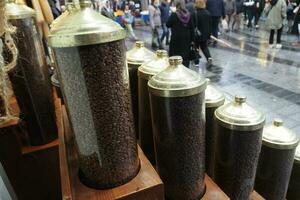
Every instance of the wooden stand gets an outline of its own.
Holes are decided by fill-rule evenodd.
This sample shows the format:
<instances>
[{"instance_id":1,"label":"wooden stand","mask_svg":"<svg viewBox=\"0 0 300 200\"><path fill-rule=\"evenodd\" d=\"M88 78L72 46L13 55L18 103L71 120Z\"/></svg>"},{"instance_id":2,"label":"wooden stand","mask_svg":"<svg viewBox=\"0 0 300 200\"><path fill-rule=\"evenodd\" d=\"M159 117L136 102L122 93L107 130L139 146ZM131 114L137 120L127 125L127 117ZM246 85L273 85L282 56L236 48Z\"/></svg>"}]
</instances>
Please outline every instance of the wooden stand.
<instances>
[{"instance_id":1,"label":"wooden stand","mask_svg":"<svg viewBox=\"0 0 300 200\"><path fill-rule=\"evenodd\" d=\"M19 138L22 132L19 121L17 119L13 119L8 122L0 126L0 161L2 164L4 169L19 200L52 200L61 199L61 193L59 168L58 145L58 139L48 144L40 146L31 147L22 145ZM15 113L19 113L15 99L11 100L12 107ZM59 104L61 103L57 102L55 103Z\"/></svg>"}]
</instances>

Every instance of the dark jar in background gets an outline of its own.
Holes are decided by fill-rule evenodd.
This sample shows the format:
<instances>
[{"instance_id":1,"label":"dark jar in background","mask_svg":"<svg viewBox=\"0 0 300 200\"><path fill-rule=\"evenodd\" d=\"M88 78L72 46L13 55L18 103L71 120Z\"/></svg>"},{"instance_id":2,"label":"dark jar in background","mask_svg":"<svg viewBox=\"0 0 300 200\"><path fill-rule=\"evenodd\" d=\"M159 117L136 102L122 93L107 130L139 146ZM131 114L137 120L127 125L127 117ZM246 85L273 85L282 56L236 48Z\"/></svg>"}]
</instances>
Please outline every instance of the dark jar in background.
<instances>
[{"instance_id":1,"label":"dark jar in background","mask_svg":"<svg viewBox=\"0 0 300 200\"><path fill-rule=\"evenodd\" d=\"M151 113L149 96L148 85L148 80L153 76L157 74L169 66L168 55L167 51L163 50L156 50L156 57L152 60L142 65L138 68L138 88L139 110L139 137L140 145L143 151L152 164L155 165L155 158L153 138L152 127Z\"/></svg>"},{"instance_id":2,"label":"dark jar in background","mask_svg":"<svg viewBox=\"0 0 300 200\"><path fill-rule=\"evenodd\" d=\"M10 71L8 73L17 102L20 108L20 118L24 120L27 126L29 139L31 145L40 145L48 143L57 138L57 130L55 116L55 108L52 94L52 90L48 68L46 64L46 60L42 42L38 33L35 21L35 11L27 6L9 1L11 2L6 4L6 13L11 24L16 27L16 33L14 36L15 41L18 51L18 56L17 65Z\"/></svg>"},{"instance_id":3,"label":"dark jar in background","mask_svg":"<svg viewBox=\"0 0 300 200\"><path fill-rule=\"evenodd\" d=\"M214 156L215 150L215 130L213 129L214 125L214 113L217 108L223 105L225 101L225 97L223 93L216 88L216 87L212 85L209 79L206 79L207 83L207 87L205 91L205 95L206 115L206 158L206 162L205 167L206 165L206 173L213 179L214 179L213 170L214 162L215 154Z\"/></svg>"},{"instance_id":4,"label":"dark jar in background","mask_svg":"<svg viewBox=\"0 0 300 200\"><path fill-rule=\"evenodd\" d=\"M287 200L296 200L300 199L300 189L299 191L300 185L300 145L298 145L296 149L296 153L295 154L293 166L292 173L291 175L289 184L287 194Z\"/></svg>"},{"instance_id":5,"label":"dark jar in background","mask_svg":"<svg viewBox=\"0 0 300 200\"><path fill-rule=\"evenodd\" d=\"M133 113L135 126L137 137L139 136L139 126L138 128L139 122L139 113L138 106L139 108L138 101L139 103L138 94L138 68L143 64L155 58L155 54L151 51L146 48L145 49L144 42L142 41L138 41L134 44L136 45L126 53L126 60L128 68L129 74L130 83L131 97Z\"/></svg>"},{"instance_id":6,"label":"dark jar in background","mask_svg":"<svg viewBox=\"0 0 300 200\"><path fill-rule=\"evenodd\" d=\"M199 199L205 194L205 185L204 181L205 171L205 99L204 94L206 86L206 80L198 74L182 65L182 58L179 56L169 57L170 65L164 70L151 78L148 83L150 95L150 101L151 109L156 161L157 170L164 184L166 197L168 199L174 200Z\"/></svg>"},{"instance_id":7,"label":"dark jar in background","mask_svg":"<svg viewBox=\"0 0 300 200\"><path fill-rule=\"evenodd\" d=\"M242 96L236 96L234 101L219 107L215 112L215 126L216 142L215 163L213 167L214 171L214 179L218 186L233 200L248 200L253 190L258 160L261 149L263 128L265 121L265 115L246 104L246 97Z\"/></svg>"},{"instance_id":8,"label":"dark jar in background","mask_svg":"<svg viewBox=\"0 0 300 200\"><path fill-rule=\"evenodd\" d=\"M83 183L90 187L99 189L115 187L126 183L132 179L138 174L140 166L138 155L134 124L131 106L128 72L126 65L125 50L124 40L126 33L118 24L96 12L90 7L92 2L85 0L80 0L80 9L74 10L61 21L54 26L49 37L49 43L54 49L56 55L58 68L57 69L59 82L61 88L71 124L74 132L78 150L78 156L80 173L80 177Z\"/></svg>"},{"instance_id":9,"label":"dark jar in background","mask_svg":"<svg viewBox=\"0 0 300 200\"><path fill-rule=\"evenodd\" d=\"M255 189L260 195L266 199L279 200L285 200L293 165L296 148L299 142L297 135L290 130L284 127L282 119L275 119L271 125L265 127L263 131L263 143L257 169L255 184Z\"/></svg>"}]
</instances>

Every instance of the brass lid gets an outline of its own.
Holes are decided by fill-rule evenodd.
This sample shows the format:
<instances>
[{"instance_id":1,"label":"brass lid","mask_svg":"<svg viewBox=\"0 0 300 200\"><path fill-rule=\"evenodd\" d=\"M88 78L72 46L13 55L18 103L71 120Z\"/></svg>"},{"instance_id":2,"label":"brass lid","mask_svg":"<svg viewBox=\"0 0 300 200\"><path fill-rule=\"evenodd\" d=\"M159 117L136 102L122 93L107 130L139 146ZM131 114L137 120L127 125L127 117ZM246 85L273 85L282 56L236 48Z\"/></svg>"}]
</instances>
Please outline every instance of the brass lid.
<instances>
[{"instance_id":1,"label":"brass lid","mask_svg":"<svg viewBox=\"0 0 300 200\"><path fill-rule=\"evenodd\" d=\"M80 0L80 9L75 9L66 16L58 23L53 22L54 24L50 32L48 40L50 46L58 48L63 47L70 47L88 45L110 42L123 39L125 38L126 34L125 30L117 23L103 16L98 12L94 11L91 7L91 0Z\"/></svg>"},{"instance_id":2,"label":"brass lid","mask_svg":"<svg viewBox=\"0 0 300 200\"><path fill-rule=\"evenodd\" d=\"M157 96L168 97L178 97L191 96L200 93L205 90L206 86L206 80L199 74L194 71L189 69L182 65L182 56L174 56L169 58L169 66L165 69L156 75L151 78L148 83L149 91L153 94Z\"/></svg>"},{"instance_id":3,"label":"brass lid","mask_svg":"<svg viewBox=\"0 0 300 200\"><path fill-rule=\"evenodd\" d=\"M63 19L71 13L77 10L75 3L74 4L73 0L68 0L65 2L66 6L66 10L60 15L50 24L51 30L52 31L54 31L55 27L60 27L57 24L63 21Z\"/></svg>"},{"instance_id":4,"label":"brass lid","mask_svg":"<svg viewBox=\"0 0 300 200\"><path fill-rule=\"evenodd\" d=\"M296 149L294 161L298 163L299 165L300 163L300 146L299 143Z\"/></svg>"},{"instance_id":5,"label":"brass lid","mask_svg":"<svg viewBox=\"0 0 300 200\"><path fill-rule=\"evenodd\" d=\"M138 76L140 76L140 77L148 80L154 75L155 75L163 70L169 66L168 55L167 51L165 50L157 50L156 52L156 56L154 59L147 62L141 65L138 69Z\"/></svg>"},{"instance_id":6,"label":"brass lid","mask_svg":"<svg viewBox=\"0 0 300 200\"><path fill-rule=\"evenodd\" d=\"M207 87L205 91L205 99L206 107L218 107L224 104L225 100L225 98L224 94L211 84L210 79L206 78L207 86Z\"/></svg>"},{"instance_id":7,"label":"brass lid","mask_svg":"<svg viewBox=\"0 0 300 200\"><path fill-rule=\"evenodd\" d=\"M126 56L127 62L128 64L141 65L146 62L155 58L155 54L151 51L144 47L144 42L142 41L137 41L135 44L135 45L131 50L127 51Z\"/></svg>"},{"instance_id":8,"label":"brass lid","mask_svg":"<svg viewBox=\"0 0 300 200\"><path fill-rule=\"evenodd\" d=\"M296 148L299 142L299 139L296 134L289 129L283 126L283 121L280 119L274 119L273 123L272 124L265 127L263 131L263 145L273 148L280 149L291 149Z\"/></svg>"},{"instance_id":9,"label":"brass lid","mask_svg":"<svg viewBox=\"0 0 300 200\"><path fill-rule=\"evenodd\" d=\"M6 4L5 10L6 14L8 17L8 19L22 19L31 17L35 17L36 13L33 9L23 4L18 3L17 4L15 0L8 0Z\"/></svg>"},{"instance_id":10,"label":"brass lid","mask_svg":"<svg viewBox=\"0 0 300 200\"><path fill-rule=\"evenodd\" d=\"M235 96L235 100L232 102L219 107L215 112L215 116L219 124L229 129L241 131L248 131L257 130L263 128L263 127L265 123L265 118L264 114L256 110L250 106L246 103L246 97L244 96Z\"/></svg>"}]
</instances>

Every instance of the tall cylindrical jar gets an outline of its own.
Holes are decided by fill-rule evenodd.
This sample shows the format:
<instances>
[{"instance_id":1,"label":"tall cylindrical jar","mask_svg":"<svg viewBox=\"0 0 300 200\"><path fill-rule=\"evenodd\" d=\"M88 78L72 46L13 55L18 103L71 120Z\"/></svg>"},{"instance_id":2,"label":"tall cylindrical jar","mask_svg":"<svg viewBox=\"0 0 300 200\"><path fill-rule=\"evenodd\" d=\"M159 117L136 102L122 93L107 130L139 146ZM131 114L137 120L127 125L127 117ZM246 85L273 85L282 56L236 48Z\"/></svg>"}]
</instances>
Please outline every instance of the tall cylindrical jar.
<instances>
[{"instance_id":1,"label":"tall cylindrical jar","mask_svg":"<svg viewBox=\"0 0 300 200\"><path fill-rule=\"evenodd\" d=\"M255 184L255 189L260 195L266 199L279 200L285 200L293 165L296 148L299 142L297 135L290 130L284 127L282 119L274 119L273 124L265 127L263 131L263 143L257 169Z\"/></svg>"},{"instance_id":2,"label":"tall cylindrical jar","mask_svg":"<svg viewBox=\"0 0 300 200\"><path fill-rule=\"evenodd\" d=\"M57 130L55 118L55 110L52 93L52 89L44 52L43 45L38 33L34 17L35 17L35 11L27 6L15 3L11 0L6 6L6 12L10 23L16 27L16 33L14 36L15 42L19 53L16 67L9 71L9 77L12 84L13 90L20 108L20 118L26 122L28 129L29 140L31 145L41 145L49 142L57 138ZM11 55L7 55L7 59L10 60Z\"/></svg>"},{"instance_id":3,"label":"tall cylindrical jar","mask_svg":"<svg viewBox=\"0 0 300 200\"><path fill-rule=\"evenodd\" d=\"M150 100L152 119L157 170L165 186L165 190L166 198L173 200L200 199L203 195L205 191L204 174L205 176L205 99L204 94L206 86L206 80L197 73L187 68L182 65L182 58L179 56L169 57L169 67L151 78L148 83L150 95Z\"/></svg>"},{"instance_id":4,"label":"tall cylindrical jar","mask_svg":"<svg viewBox=\"0 0 300 200\"><path fill-rule=\"evenodd\" d=\"M290 179L290 180L287 193L287 200L296 200L300 199L300 189L299 191L300 185L300 145L298 145L295 155L294 160L292 172Z\"/></svg>"},{"instance_id":5,"label":"tall cylindrical jar","mask_svg":"<svg viewBox=\"0 0 300 200\"><path fill-rule=\"evenodd\" d=\"M126 60L128 68L129 74L130 83L131 97L133 113L135 126L137 137L139 136L139 132L138 134L139 128L138 126L139 122L139 118L138 101L139 103L138 96L138 68L143 64L155 58L155 54L151 51L146 48L145 49L144 42L142 41L137 41L134 47L126 53Z\"/></svg>"},{"instance_id":6,"label":"tall cylindrical jar","mask_svg":"<svg viewBox=\"0 0 300 200\"><path fill-rule=\"evenodd\" d=\"M234 102L226 104L218 108L215 112L215 119L216 149L215 156L214 175L215 181L228 196L233 200L248 200L253 189L258 160L261 149L263 128L265 121L265 116L260 112L249 106L246 102L246 97L242 96L236 96Z\"/></svg>"},{"instance_id":7,"label":"tall cylindrical jar","mask_svg":"<svg viewBox=\"0 0 300 200\"><path fill-rule=\"evenodd\" d=\"M87 185L94 188L108 188L117 186L125 183L129 181L137 175L140 166L137 149L133 118L131 107L128 71L126 65L124 40L126 33L118 24L103 16L91 8L91 2L88 0L80 0L80 9L75 10L69 14L61 21L54 26L49 37L49 43L54 49L56 55L58 67L58 76L65 103L75 136L78 149L78 153L80 173L81 180Z\"/></svg>"},{"instance_id":8,"label":"tall cylindrical jar","mask_svg":"<svg viewBox=\"0 0 300 200\"><path fill-rule=\"evenodd\" d=\"M214 179L213 170L215 154L215 133L213 128L214 126L214 113L217 108L223 105L225 101L225 97L224 94L211 84L210 80L206 78L208 85L207 83L207 87L205 91L205 95L206 115L206 160L205 164L206 168L206 173L213 179Z\"/></svg>"},{"instance_id":9,"label":"tall cylindrical jar","mask_svg":"<svg viewBox=\"0 0 300 200\"><path fill-rule=\"evenodd\" d=\"M148 80L154 75L160 72L169 66L168 55L167 51L163 50L157 50L155 59L145 63L138 68L138 88L139 110L139 139L141 147L143 151L152 164L155 165L155 158L153 138L152 127L150 104L148 88Z\"/></svg>"}]
</instances>

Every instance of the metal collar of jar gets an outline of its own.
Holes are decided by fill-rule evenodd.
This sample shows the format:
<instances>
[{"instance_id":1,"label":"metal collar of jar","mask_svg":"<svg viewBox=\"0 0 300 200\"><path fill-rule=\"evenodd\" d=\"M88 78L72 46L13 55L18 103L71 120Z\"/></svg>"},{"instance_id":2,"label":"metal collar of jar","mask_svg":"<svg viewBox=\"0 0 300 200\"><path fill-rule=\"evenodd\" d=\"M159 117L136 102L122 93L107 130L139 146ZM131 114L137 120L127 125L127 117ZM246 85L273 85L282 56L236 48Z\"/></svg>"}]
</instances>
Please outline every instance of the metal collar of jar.
<instances>
[{"instance_id":1,"label":"metal collar of jar","mask_svg":"<svg viewBox=\"0 0 300 200\"><path fill-rule=\"evenodd\" d=\"M22 19L31 17L35 17L36 13L33 9L23 4L17 3L16 4L16 0L8 0L6 4L5 9L6 14L8 17L8 19Z\"/></svg>"},{"instance_id":2,"label":"metal collar of jar","mask_svg":"<svg viewBox=\"0 0 300 200\"><path fill-rule=\"evenodd\" d=\"M300 145L298 145L296 149L295 156L295 157L294 161L299 164L300 164Z\"/></svg>"},{"instance_id":3,"label":"metal collar of jar","mask_svg":"<svg viewBox=\"0 0 300 200\"><path fill-rule=\"evenodd\" d=\"M246 97L244 96L235 96L235 100L232 102L219 107L215 112L215 117L217 120L222 126L232 130L245 131L249 131L261 129L264 126L265 122L265 118L264 114L256 110L250 106L246 103Z\"/></svg>"},{"instance_id":4,"label":"metal collar of jar","mask_svg":"<svg viewBox=\"0 0 300 200\"><path fill-rule=\"evenodd\" d=\"M75 9L66 16L58 23L54 23L49 36L48 41L50 46L55 48L68 47L80 46L96 44L105 43L114 41L124 39L126 35L126 31L117 23L95 11L91 7L91 0L80 0L80 9Z\"/></svg>"},{"instance_id":5,"label":"metal collar of jar","mask_svg":"<svg viewBox=\"0 0 300 200\"><path fill-rule=\"evenodd\" d=\"M144 79L148 80L153 76L157 74L169 66L168 55L167 51L165 50L157 50L156 52L156 56L154 60L151 60L145 63L138 68L138 76L139 76Z\"/></svg>"},{"instance_id":6,"label":"metal collar of jar","mask_svg":"<svg viewBox=\"0 0 300 200\"><path fill-rule=\"evenodd\" d=\"M207 82L207 87L205 91L205 101L206 107L218 107L224 104L225 100L225 97L223 93L221 92L211 84L210 79L207 78L206 80Z\"/></svg>"},{"instance_id":7,"label":"metal collar of jar","mask_svg":"<svg viewBox=\"0 0 300 200\"><path fill-rule=\"evenodd\" d=\"M169 65L167 68L151 78L148 83L149 91L153 94L157 96L168 97L180 97L191 96L200 93L206 89L206 80L199 74L189 69L182 65L182 56L174 56L169 58Z\"/></svg>"},{"instance_id":8,"label":"metal collar of jar","mask_svg":"<svg viewBox=\"0 0 300 200\"><path fill-rule=\"evenodd\" d=\"M131 50L127 51L126 55L126 59L128 64L139 65L141 65L148 61L153 59L155 58L155 54L151 51L146 48L145 49L144 42L142 41L137 41L135 44L135 45Z\"/></svg>"},{"instance_id":9,"label":"metal collar of jar","mask_svg":"<svg viewBox=\"0 0 300 200\"><path fill-rule=\"evenodd\" d=\"M283 126L283 121L280 119L274 119L273 123L270 125L265 127L263 131L263 145L273 148L280 149L291 149L296 148L299 142L299 139L296 134L287 128Z\"/></svg>"}]
</instances>

